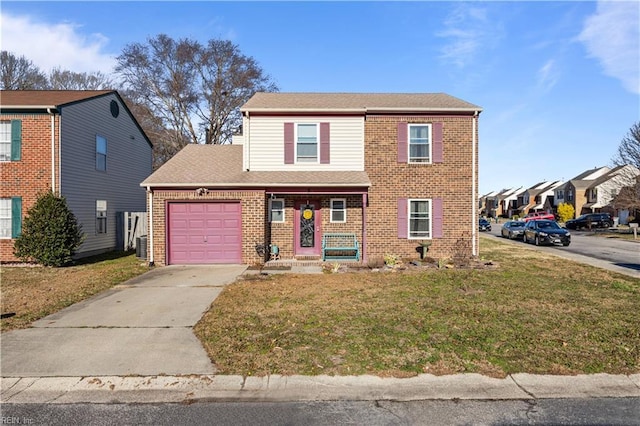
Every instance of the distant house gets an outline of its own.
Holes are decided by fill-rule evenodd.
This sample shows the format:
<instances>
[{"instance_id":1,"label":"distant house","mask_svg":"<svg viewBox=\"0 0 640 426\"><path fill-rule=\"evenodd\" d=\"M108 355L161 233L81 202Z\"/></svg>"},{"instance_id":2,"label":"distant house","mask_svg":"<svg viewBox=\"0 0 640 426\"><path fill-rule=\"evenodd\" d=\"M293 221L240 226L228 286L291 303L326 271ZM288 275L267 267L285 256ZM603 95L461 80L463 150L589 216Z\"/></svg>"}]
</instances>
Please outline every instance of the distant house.
<instances>
[{"instance_id":1,"label":"distant house","mask_svg":"<svg viewBox=\"0 0 640 426\"><path fill-rule=\"evenodd\" d=\"M506 217L510 218L516 214L517 206L517 201L518 197L524 190L522 186L517 188L511 188L502 190L496 197L497 201L496 215L502 217Z\"/></svg>"},{"instance_id":2,"label":"distant house","mask_svg":"<svg viewBox=\"0 0 640 426\"><path fill-rule=\"evenodd\" d=\"M582 206L581 213L607 212L614 216L619 217L619 212L610 204L623 188L633 185L638 175L640 175L640 171L631 165L625 165L616 167L610 170L605 174L592 181L585 191L587 202ZM623 217L628 215L626 212Z\"/></svg>"},{"instance_id":3,"label":"distant house","mask_svg":"<svg viewBox=\"0 0 640 426\"><path fill-rule=\"evenodd\" d=\"M550 182L544 181L538 183L524 191L521 196L518 197L518 209L523 216L531 212L536 212L544 210L547 197L553 197L553 193L554 189L561 185L562 181L556 181Z\"/></svg>"},{"instance_id":4,"label":"distant house","mask_svg":"<svg viewBox=\"0 0 640 426\"><path fill-rule=\"evenodd\" d=\"M500 191L493 191L481 196L479 206L481 215L484 215L490 217L496 217L496 213L498 206L498 201L497 197Z\"/></svg>"},{"instance_id":5,"label":"distant house","mask_svg":"<svg viewBox=\"0 0 640 426\"><path fill-rule=\"evenodd\" d=\"M269 259L268 247L277 246L280 260L324 260L323 242L338 234L347 234L353 237L342 244L359 249L359 261L380 260L386 254L415 258L422 243L430 244L429 255L438 258L461 253L478 254L478 217L478 118L480 107L445 94L257 93L241 109L243 116L243 134L235 137L232 145L214 146L189 145L142 182L149 195L149 261L158 264L213 263L259 263Z\"/></svg>"},{"instance_id":6,"label":"distant house","mask_svg":"<svg viewBox=\"0 0 640 426\"><path fill-rule=\"evenodd\" d=\"M583 210L583 206L587 203L586 189L594 182L594 180L608 173L610 169L605 166L587 170L566 182L565 184L558 187L554 190L556 202L556 206L563 202L572 205L575 210L575 217L579 216Z\"/></svg>"},{"instance_id":7,"label":"distant house","mask_svg":"<svg viewBox=\"0 0 640 426\"><path fill-rule=\"evenodd\" d=\"M95 91L0 91L0 161L1 175L0 198L0 262L17 261L13 254L13 241L21 232L23 218L40 193L51 190L64 196L83 229L85 239L77 254L81 256L110 250L116 247L116 212L146 210L145 192L138 184L151 172L152 150L151 143L117 92L108 90Z\"/></svg>"}]
</instances>

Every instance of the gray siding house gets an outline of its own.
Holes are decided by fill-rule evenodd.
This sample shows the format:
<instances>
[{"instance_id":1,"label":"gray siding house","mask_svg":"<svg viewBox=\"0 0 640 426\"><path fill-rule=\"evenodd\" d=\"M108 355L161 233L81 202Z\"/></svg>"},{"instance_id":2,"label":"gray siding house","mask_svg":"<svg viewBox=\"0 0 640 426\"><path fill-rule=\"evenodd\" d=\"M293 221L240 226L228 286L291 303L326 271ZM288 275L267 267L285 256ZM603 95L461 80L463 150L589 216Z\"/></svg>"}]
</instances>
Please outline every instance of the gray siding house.
<instances>
[{"instance_id":1,"label":"gray siding house","mask_svg":"<svg viewBox=\"0 0 640 426\"><path fill-rule=\"evenodd\" d=\"M20 223L41 192L52 190L64 196L82 227L85 239L77 254L85 256L114 249L119 238L116 231L117 217L121 212L146 212L146 193L139 185L152 171L152 144L116 90L99 91L0 91L0 122L3 132L0 141L0 159L2 171L2 183L0 187L0 208L3 202L12 209L0 209L1 223L8 228L0 239L0 261L13 261L13 239L20 230ZM13 154L1 156L5 151Z\"/></svg>"}]
</instances>

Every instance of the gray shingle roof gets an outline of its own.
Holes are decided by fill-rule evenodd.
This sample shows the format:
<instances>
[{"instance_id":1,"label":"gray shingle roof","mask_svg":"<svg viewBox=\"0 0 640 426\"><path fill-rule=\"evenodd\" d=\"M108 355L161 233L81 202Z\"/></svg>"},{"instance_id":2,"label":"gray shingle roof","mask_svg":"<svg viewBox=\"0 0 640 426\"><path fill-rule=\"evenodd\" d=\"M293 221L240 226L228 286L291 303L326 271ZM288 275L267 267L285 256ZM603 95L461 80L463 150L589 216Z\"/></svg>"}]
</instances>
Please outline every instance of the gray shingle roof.
<instances>
[{"instance_id":1,"label":"gray shingle roof","mask_svg":"<svg viewBox=\"0 0 640 426\"><path fill-rule=\"evenodd\" d=\"M467 112L482 111L481 107L443 93L282 93L258 92L244 104L241 110L250 112L303 111L345 111L364 112L387 111L401 112L422 111L463 111Z\"/></svg>"},{"instance_id":2,"label":"gray shingle roof","mask_svg":"<svg viewBox=\"0 0 640 426\"><path fill-rule=\"evenodd\" d=\"M164 187L232 187L298 186L311 187L331 186L346 187L370 187L370 181L365 171L242 171L242 145L198 145L192 144L186 146L177 154L141 183L141 186Z\"/></svg>"}]
</instances>

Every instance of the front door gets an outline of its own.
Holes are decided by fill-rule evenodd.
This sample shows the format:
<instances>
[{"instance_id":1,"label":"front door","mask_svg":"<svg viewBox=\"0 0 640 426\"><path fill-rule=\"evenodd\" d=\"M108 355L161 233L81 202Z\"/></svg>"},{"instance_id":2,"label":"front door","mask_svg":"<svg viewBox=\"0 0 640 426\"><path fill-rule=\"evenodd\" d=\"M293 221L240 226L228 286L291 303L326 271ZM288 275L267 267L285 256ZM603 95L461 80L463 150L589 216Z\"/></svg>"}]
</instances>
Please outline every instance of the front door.
<instances>
[{"instance_id":1,"label":"front door","mask_svg":"<svg viewBox=\"0 0 640 426\"><path fill-rule=\"evenodd\" d=\"M321 256L321 216L320 201L314 200L304 201L296 201L295 206L294 231L294 239L295 255Z\"/></svg>"}]
</instances>

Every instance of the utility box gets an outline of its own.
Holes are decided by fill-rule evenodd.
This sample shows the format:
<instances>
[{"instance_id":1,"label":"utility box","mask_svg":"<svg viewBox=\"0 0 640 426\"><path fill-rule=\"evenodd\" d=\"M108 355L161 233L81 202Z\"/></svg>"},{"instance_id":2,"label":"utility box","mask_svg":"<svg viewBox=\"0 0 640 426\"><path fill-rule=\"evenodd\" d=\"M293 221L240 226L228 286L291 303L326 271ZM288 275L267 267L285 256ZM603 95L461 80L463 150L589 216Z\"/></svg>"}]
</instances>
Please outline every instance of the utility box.
<instances>
[{"instance_id":1,"label":"utility box","mask_svg":"<svg viewBox=\"0 0 640 426\"><path fill-rule=\"evenodd\" d=\"M142 235L144 236L136 237L136 257L143 259L147 259L147 235Z\"/></svg>"}]
</instances>

